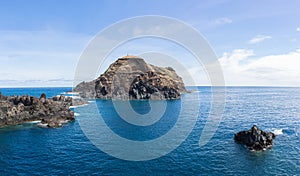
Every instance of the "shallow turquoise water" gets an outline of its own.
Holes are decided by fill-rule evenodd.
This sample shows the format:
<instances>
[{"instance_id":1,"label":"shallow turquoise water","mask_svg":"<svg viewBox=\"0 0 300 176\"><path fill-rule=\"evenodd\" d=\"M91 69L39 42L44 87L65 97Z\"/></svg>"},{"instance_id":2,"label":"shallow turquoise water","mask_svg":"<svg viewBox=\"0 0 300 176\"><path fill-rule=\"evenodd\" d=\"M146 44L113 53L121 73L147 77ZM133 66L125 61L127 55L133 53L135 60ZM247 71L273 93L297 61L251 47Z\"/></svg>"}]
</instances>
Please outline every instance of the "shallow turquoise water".
<instances>
[{"instance_id":1,"label":"shallow turquoise water","mask_svg":"<svg viewBox=\"0 0 300 176\"><path fill-rule=\"evenodd\" d=\"M85 115L91 106L80 107L75 110L81 114L76 121L58 129L41 129L32 124L27 124L0 129L0 175L94 175L218 175L299 175L300 169L300 88L245 87L228 87L226 94L226 108L221 122L217 131L214 136L205 146L199 147L198 142L210 109L210 100L211 92L209 87L199 87L200 103L199 117L193 130L188 137L177 149L166 155L155 160L137 162L117 159L99 150L84 134L80 127L79 121L88 119L95 115ZM107 100L98 100L92 103L96 103L106 123L114 132L122 137L139 141L145 141L157 138L168 132L176 122L182 101L188 102L192 105L196 100L193 94L185 94L181 100L169 101L166 112L160 121L150 126L144 127L138 127L123 121L114 110L112 102ZM234 133L241 130L249 129L254 123L264 130L282 132L276 137L274 146L271 150L263 152L250 152L240 145L236 144L233 140ZM29 88L27 89L0 89L3 94L28 94L38 96L45 91L51 96L72 90L68 88ZM147 113L150 109L148 101L140 102L134 101L130 103L140 114Z\"/></svg>"}]
</instances>

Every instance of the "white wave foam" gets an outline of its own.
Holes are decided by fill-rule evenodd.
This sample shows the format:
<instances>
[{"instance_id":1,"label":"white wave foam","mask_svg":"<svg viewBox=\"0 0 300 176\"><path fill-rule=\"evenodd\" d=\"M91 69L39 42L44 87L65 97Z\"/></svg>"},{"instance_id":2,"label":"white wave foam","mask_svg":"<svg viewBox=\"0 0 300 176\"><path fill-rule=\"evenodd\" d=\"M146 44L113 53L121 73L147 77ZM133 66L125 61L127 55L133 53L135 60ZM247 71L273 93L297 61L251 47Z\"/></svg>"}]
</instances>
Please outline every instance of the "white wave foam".
<instances>
[{"instance_id":1,"label":"white wave foam","mask_svg":"<svg viewBox=\"0 0 300 176\"><path fill-rule=\"evenodd\" d=\"M75 99L82 99L78 96L67 96L72 98Z\"/></svg>"},{"instance_id":2,"label":"white wave foam","mask_svg":"<svg viewBox=\"0 0 300 176\"><path fill-rule=\"evenodd\" d=\"M42 120L38 120L34 121L26 122L27 123L32 123L33 124L42 122L40 121Z\"/></svg>"},{"instance_id":3,"label":"white wave foam","mask_svg":"<svg viewBox=\"0 0 300 176\"><path fill-rule=\"evenodd\" d=\"M41 128L47 128L48 126L47 127L48 124L37 123L37 126Z\"/></svg>"},{"instance_id":4,"label":"white wave foam","mask_svg":"<svg viewBox=\"0 0 300 176\"><path fill-rule=\"evenodd\" d=\"M74 116L80 116L80 114L78 113L74 113Z\"/></svg>"},{"instance_id":5,"label":"white wave foam","mask_svg":"<svg viewBox=\"0 0 300 176\"><path fill-rule=\"evenodd\" d=\"M70 106L69 109L74 108L82 107L87 105L89 104L85 104L81 105L75 106Z\"/></svg>"},{"instance_id":6,"label":"white wave foam","mask_svg":"<svg viewBox=\"0 0 300 176\"><path fill-rule=\"evenodd\" d=\"M66 94L75 95L79 95L79 93L77 92L64 92L60 94Z\"/></svg>"},{"instance_id":7,"label":"white wave foam","mask_svg":"<svg viewBox=\"0 0 300 176\"><path fill-rule=\"evenodd\" d=\"M283 133L283 129L274 129L273 132L275 135L282 135Z\"/></svg>"}]
</instances>

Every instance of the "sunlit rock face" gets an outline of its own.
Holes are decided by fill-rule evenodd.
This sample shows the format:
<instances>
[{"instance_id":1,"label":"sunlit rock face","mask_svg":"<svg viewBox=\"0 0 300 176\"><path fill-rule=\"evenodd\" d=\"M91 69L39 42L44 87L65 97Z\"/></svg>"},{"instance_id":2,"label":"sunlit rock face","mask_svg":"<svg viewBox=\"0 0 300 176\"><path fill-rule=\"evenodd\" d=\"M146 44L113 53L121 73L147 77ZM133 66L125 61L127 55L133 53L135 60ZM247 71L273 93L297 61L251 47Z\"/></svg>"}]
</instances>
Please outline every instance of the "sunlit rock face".
<instances>
[{"instance_id":1,"label":"sunlit rock face","mask_svg":"<svg viewBox=\"0 0 300 176\"><path fill-rule=\"evenodd\" d=\"M152 65L145 62L144 59L134 56L124 56L116 61L110 65L108 69L95 80L88 82L83 82L77 85L74 89L74 91L79 92L81 97L88 98L115 99L145 99L158 100L175 99L179 99L181 94L182 93L186 92L184 84L181 77L176 74L175 70L170 67L165 68Z\"/></svg>"}]
</instances>

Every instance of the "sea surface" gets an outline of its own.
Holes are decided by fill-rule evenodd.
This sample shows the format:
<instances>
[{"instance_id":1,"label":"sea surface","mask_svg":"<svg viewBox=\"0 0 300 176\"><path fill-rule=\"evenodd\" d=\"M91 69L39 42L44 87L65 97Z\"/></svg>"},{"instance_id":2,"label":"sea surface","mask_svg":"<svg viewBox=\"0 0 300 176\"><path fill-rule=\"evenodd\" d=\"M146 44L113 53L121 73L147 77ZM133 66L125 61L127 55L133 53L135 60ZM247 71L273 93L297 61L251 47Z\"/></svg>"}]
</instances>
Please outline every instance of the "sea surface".
<instances>
[{"instance_id":1,"label":"sea surface","mask_svg":"<svg viewBox=\"0 0 300 176\"><path fill-rule=\"evenodd\" d=\"M36 123L28 123L21 125L0 128L0 175L114 175L238 175L300 175L300 88L274 87L227 87L226 92L218 91L214 95L226 93L226 101L224 113L217 130L210 141L204 146L199 147L199 139L210 114L212 93L210 87L189 87L189 89L197 90L192 93L184 94L180 100L168 101L166 110L162 118L154 124L147 126L136 126L124 121L115 110L112 101L106 100L92 100L89 105L73 109L78 113L77 120L58 129L43 129L36 127ZM198 111L199 114L195 125L185 141L174 150L161 157L146 161L129 161L116 158L100 150L85 134L81 127L81 121L88 121L97 116L91 109L95 104L106 124L113 132L123 138L138 141L148 141L161 137L173 128L178 119L182 103L187 103L191 108L196 104L200 104ZM251 152L241 145L235 143L233 139L234 133L251 128L255 124L263 130L272 131L277 134L273 149L261 152ZM58 95L73 90L69 88L0 88L0 92L5 95L22 95L26 94L39 97L41 93L46 93L48 97ZM146 114L151 110L148 101L131 101L131 106L137 113ZM195 112L184 112L185 117L193 119ZM173 139L164 141L163 146L172 146ZM106 135L106 131L99 127L100 134ZM179 137L181 131L177 131ZM195 98L199 94L199 99Z\"/></svg>"}]
</instances>

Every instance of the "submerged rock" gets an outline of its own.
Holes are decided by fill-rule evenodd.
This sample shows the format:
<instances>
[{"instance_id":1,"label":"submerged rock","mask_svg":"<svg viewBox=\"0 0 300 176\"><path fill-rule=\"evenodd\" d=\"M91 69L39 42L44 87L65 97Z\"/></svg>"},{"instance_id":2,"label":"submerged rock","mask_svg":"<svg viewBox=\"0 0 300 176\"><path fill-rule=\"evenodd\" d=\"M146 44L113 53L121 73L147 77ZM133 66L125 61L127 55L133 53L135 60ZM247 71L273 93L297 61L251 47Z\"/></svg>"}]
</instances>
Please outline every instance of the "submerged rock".
<instances>
[{"instance_id":1,"label":"submerged rock","mask_svg":"<svg viewBox=\"0 0 300 176\"><path fill-rule=\"evenodd\" d=\"M235 134L234 139L237 143L240 143L245 145L251 150L259 151L262 150L269 149L271 148L273 144L273 140L275 139L275 134L271 132L266 132L261 130L255 125L253 125L253 126L250 130L246 131L242 131Z\"/></svg>"},{"instance_id":2,"label":"submerged rock","mask_svg":"<svg viewBox=\"0 0 300 176\"><path fill-rule=\"evenodd\" d=\"M74 113L69 108L70 106L86 104L87 102L81 99L73 99L70 97L66 97L62 95L51 98L46 99L46 94L43 94L38 98L26 95L27 96L3 96L0 92L0 127L11 125L15 125L25 123L25 122L41 120L41 124L37 126L46 127L44 126L51 127L61 127L65 122L74 121Z\"/></svg>"},{"instance_id":3,"label":"submerged rock","mask_svg":"<svg viewBox=\"0 0 300 176\"><path fill-rule=\"evenodd\" d=\"M79 92L80 96L86 98L118 99L148 99L155 100L172 99L176 99L180 98L180 94L187 91L185 87L181 77L176 74L175 70L169 67L165 68L155 66L147 63L141 58L134 56L125 56L112 63L106 71L95 80L88 82L83 82L77 85L74 89L75 92Z\"/></svg>"}]
</instances>

